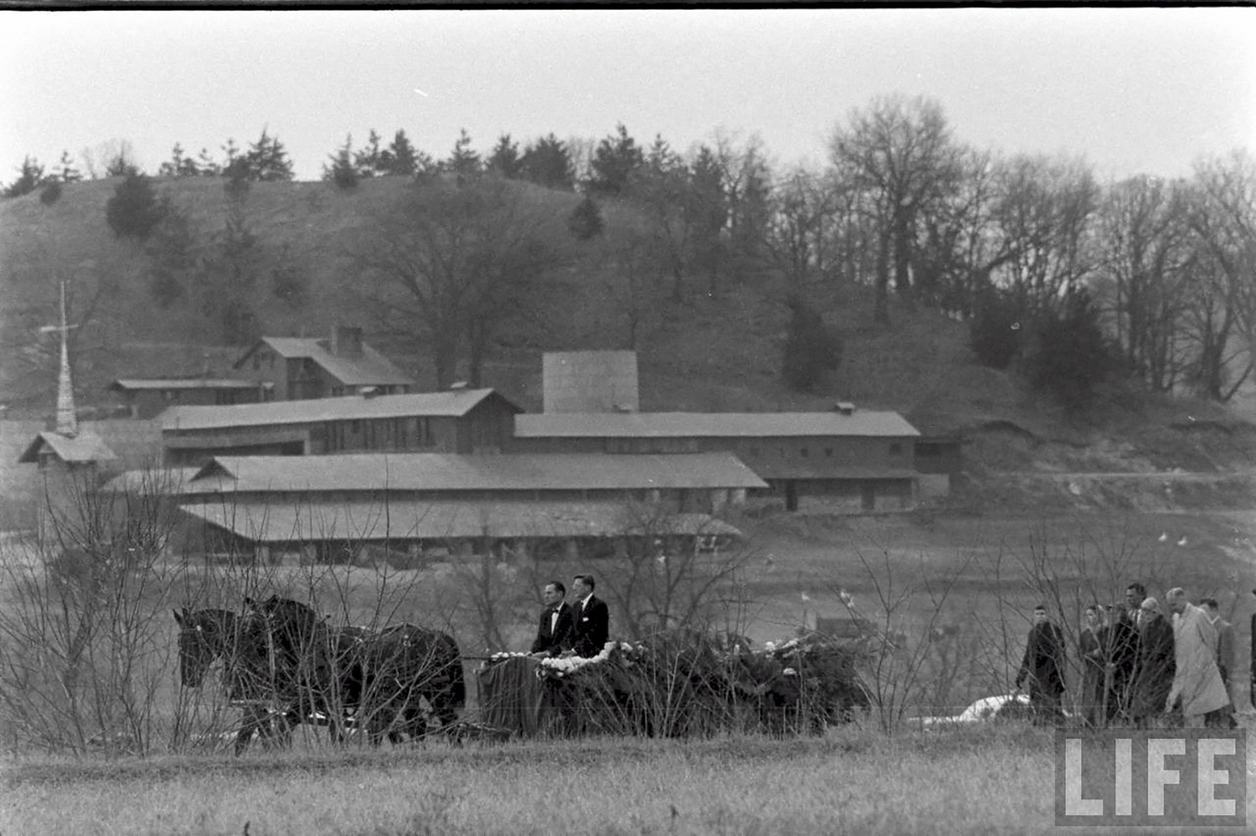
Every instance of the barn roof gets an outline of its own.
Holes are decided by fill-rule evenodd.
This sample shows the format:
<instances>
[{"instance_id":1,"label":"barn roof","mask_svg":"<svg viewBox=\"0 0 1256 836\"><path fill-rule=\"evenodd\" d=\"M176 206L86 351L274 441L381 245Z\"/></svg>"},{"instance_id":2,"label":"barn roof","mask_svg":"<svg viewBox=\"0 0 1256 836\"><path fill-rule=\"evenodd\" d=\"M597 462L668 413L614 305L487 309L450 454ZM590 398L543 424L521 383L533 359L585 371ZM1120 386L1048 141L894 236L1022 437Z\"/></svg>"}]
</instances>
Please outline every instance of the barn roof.
<instances>
[{"instance_id":1,"label":"barn roof","mask_svg":"<svg viewBox=\"0 0 1256 836\"><path fill-rule=\"evenodd\" d=\"M386 508L378 503L350 503L319 501L295 504L256 501L225 503L200 503L181 506L181 511L252 542L272 544L338 541L431 540L475 538L541 538L596 537L635 534L650 536L677 534L741 537L738 529L707 514L687 513L651 517L619 503L497 502L489 504L466 502L390 503Z\"/></svg>"},{"instance_id":2,"label":"barn roof","mask_svg":"<svg viewBox=\"0 0 1256 836\"><path fill-rule=\"evenodd\" d=\"M44 447L48 448L61 460L68 463L83 463L115 460L116 456L100 437L91 432L81 432L73 437L50 431L39 432L18 459L18 463L37 463L40 454Z\"/></svg>"},{"instance_id":3,"label":"barn roof","mask_svg":"<svg viewBox=\"0 0 1256 836\"><path fill-rule=\"evenodd\" d=\"M283 358L307 358L316 363L344 385L413 385L413 380L404 374L384 356L364 342L361 347L362 353L360 357L346 357L333 354L328 348L329 340L311 338L263 337L243 354L233 366L238 369L262 345L268 346Z\"/></svg>"},{"instance_id":4,"label":"barn roof","mask_svg":"<svg viewBox=\"0 0 1256 836\"><path fill-rule=\"evenodd\" d=\"M151 495L174 494L181 492L184 485L198 472L200 468L160 468L154 469L128 470L112 478L101 488L102 492L135 495Z\"/></svg>"},{"instance_id":5,"label":"barn roof","mask_svg":"<svg viewBox=\"0 0 1256 836\"><path fill-rule=\"evenodd\" d=\"M642 490L655 489L764 488L768 485L731 453L717 453L644 455L554 454L464 455L462 454L360 454L325 456L286 456L214 457L185 487L184 493L198 493L209 487L214 492L341 491L574 490Z\"/></svg>"},{"instance_id":6,"label":"barn roof","mask_svg":"<svg viewBox=\"0 0 1256 836\"><path fill-rule=\"evenodd\" d=\"M511 409L522 410L492 389L467 389L425 393L346 397L217 406L171 406L159 415L163 431L219 429L233 427L268 426L287 424L302 424L338 420L413 417L462 416L490 396L501 398Z\"/></svg>"},{"instance_id":7,"label":"barn roof","mask_svg":"<svg viewBox=\"0 0 1256 836\"><path fill-rule=\"evenodd\" d=\"M181 389L255 389L259 386L257 382L234 379L216 378L161 378L157 379L118 379L109 384L107 389L118 391L160 390Z\"/></svg>"},{"instance_id":8,"label":"barn roof","mask_svg":"<svg viewBox=\"0 0 1256 836\"><path fill-rule=\"evenodd\" d=\"M848 415L835 412L704 413L556 413L516 415L515 436L521 438L633 437L640 438L723 437L789 437L820 436L915 437L920 433L896 412L855 411Z\"/></svg>"}]
</instances>

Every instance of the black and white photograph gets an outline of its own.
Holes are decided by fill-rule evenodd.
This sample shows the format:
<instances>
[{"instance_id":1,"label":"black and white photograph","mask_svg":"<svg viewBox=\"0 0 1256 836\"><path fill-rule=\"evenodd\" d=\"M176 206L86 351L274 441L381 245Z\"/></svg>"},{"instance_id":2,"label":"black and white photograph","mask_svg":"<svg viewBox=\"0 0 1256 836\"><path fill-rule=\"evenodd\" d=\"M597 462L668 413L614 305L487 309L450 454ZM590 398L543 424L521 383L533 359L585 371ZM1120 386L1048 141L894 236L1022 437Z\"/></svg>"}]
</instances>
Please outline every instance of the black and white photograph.
<instances>
[{"instance_id":1,"label":"black and white photograph","mask_svg":"<svg viewBox=\"0 0 1256 836\"><path fill-rule=\"evenodd\" d=\"M1256 8L1248 6L659 7L0 7L0 834L1025 834L1115 826L1207 832L1256 823L1256 754L1246 747L1256 716Z\"/></svg>"}]
</instances>

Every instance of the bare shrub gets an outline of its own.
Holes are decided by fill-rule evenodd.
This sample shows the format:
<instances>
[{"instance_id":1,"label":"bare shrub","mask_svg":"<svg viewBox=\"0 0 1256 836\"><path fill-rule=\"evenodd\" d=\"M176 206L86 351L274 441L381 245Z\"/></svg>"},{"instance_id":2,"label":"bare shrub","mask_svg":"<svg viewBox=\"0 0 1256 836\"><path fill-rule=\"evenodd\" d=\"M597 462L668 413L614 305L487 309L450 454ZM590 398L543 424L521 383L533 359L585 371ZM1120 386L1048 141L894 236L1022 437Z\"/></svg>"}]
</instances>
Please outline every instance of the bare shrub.
<instances>
[{"instance_id":1,"label":"bare shrub","mask_svg":"<svg viewBox=\"0 0 1256 836\"><path fill-rule=\"evenodd\" d=\"M64 483L68 503L44 497L46 525L39 537L5 544L0 575L0 592L6 600L0 608L0 711L8 743L17 748L33 747L52 752L104 749L148 752L163 735L164 718L157 709L170 669L170 652L160 615L170 595L172 569L164 562L169 519L161 498L150 495L120 497L96 492L88 476L77 476Z\"/></svg>"}]
</instances>

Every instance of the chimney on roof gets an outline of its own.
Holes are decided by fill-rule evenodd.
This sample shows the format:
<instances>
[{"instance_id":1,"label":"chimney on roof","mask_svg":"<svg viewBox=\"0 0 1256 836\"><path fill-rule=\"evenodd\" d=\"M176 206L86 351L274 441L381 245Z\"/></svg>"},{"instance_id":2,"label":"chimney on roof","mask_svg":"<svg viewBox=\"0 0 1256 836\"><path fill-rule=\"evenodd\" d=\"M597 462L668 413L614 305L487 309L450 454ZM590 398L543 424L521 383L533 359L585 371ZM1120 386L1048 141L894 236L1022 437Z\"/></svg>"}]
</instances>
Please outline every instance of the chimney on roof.
<instances>
[{"instance_id":1,"label":"chimney on roof","mask_svg":"<svg viewBox=\"0 0 1256 836\"><path fill-rule=\"evenodd\" d=\"M333 356L353 359L360 358L363 352L362 328L357 326L335 325L332 330L330 345L330 352Z\"/></svg>"},{"instance_id":2,"label":"chimney on roof","mask_svg":"<svg viewBox=\"0 0 1256 836\"><path fill-rule=\"evenodd\" d=\"M856 410L855 404L850 402L835 402L833 409L839 414L846 416L852 415Z\"/></svg>"},{"instance_id":3,"label":"chimney on roof","mask_svg":"<svg viewBox=\"0 0 1256 836\"><path fill-rule=\"evenodd\" d=\"M465 381L456 381L451 383L449 387L449 391L463 391L468 389L468 383Z\"/></svg>"}]
</instances>

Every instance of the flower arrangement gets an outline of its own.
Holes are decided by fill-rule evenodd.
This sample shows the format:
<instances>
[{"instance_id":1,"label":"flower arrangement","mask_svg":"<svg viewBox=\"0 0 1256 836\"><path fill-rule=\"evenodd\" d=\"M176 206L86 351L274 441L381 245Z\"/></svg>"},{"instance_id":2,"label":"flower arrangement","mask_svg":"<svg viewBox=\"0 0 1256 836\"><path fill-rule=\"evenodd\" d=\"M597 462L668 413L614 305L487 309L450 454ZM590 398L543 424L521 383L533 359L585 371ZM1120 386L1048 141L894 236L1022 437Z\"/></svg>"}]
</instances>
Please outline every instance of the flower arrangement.
<instances>
[{"instance_id":1,"label":"flower arrangement","mask_svg":"<svg viewBox=\"0 0 1256 836\"><path fill-rule=\"evenodd\" d=\"M609 659L612 651L621 647L620 643L613 641L608 641L597 655L587 658L578 656L542 658L537 671L538 677L542 677L549 673L560 678L592 664L602 663ZM621 646L628 650L632 647L629 643L625 642Z\"/></svg>"},{"instance_id":2,"label":"flower arrangement","mask_svg":"<svg viewBox=\"0 0 1256 836\"><path fill-rule=\"evenodd\" d=\"M524 652L517 652L503 651L492 654L489 658L488 661L492 663L503 661L512 658L529 657L531 654Z\"/></svg>"}]
</instances>

